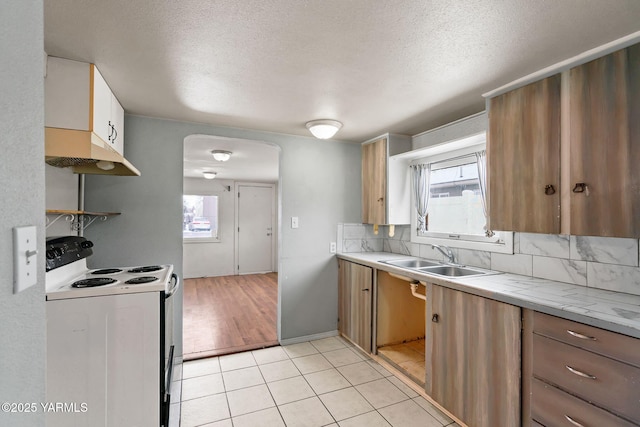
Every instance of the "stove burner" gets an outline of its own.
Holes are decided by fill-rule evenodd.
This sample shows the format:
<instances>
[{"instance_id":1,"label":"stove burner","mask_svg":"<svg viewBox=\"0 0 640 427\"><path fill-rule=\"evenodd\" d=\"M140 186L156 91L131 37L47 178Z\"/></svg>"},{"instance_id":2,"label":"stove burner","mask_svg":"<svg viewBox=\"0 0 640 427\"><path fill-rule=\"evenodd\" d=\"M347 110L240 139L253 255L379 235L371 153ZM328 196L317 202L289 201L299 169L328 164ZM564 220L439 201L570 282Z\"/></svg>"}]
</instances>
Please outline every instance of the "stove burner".
<instances>
[{"instance_id":1,"label":"stove burner","mask_svg":"<svg viewBox=\"0 0 640 427\"><path fill-rule=\"evenodd\" d=\"M144 273L157 271L163 269L163 267L158 265L154 265L152 266L146 266L133 268L128 270L128 272L133 273Z\"/></svg>"},{"instance_id":2,"label":"stove burner","mask_svg":"<svg viewBox=\"0 0 640 427\"><path fill-rule=\"evenodd\" d=\"M85 279L74 282L71 286L75 288L79 288L94 287L107 285L115 283L117 280L112 278L102 277L94 278Z\"/></svg>"},{"instance_id":3,"label":"stove burner","mask_svg":"<svg viewBox=\"0 0 640 427\"><path fill-rule=\"evenodd\" d=\"M102 269L91 272L91 274L97 275L98 274L112 274L122 272L122 269L113 268L110 268L106 269Z\"/></svg>"},{"instance_id":4,"label":"stove burner","mask_svg":"<svg viewBox=\"0 0 640 427\"><path fill-rule=\"evenodd\" d=\"M142 277L138 277L130 279L125 282L127 284L141 284L153 282L158 280L158 278L153 276L140 276Z\"/></svg>"}]
</instances>

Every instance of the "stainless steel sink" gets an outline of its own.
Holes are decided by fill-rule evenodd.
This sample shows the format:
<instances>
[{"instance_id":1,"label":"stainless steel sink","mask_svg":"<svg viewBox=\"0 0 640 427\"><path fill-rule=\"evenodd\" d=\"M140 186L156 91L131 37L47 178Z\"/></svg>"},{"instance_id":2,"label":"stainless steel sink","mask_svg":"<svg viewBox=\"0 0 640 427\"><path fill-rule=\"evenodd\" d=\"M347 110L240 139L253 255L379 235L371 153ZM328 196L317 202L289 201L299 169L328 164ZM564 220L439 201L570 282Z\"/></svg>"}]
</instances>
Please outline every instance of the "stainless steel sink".
<instances>
[{"instance_id":1,"label":"stainless steel sink","mask_svg":"<svg viewBox=\"0 0 640 427\"><path fill-rule=\"evenodd\" d=\"M479 270L463 267L447 265L440 265L432 267L420 268L419 267L418 271L428 274L432 274L450 277L455 277L487 274L487 271Z\"/></svg>"},{"instance_id":2,"label":"stainless steel sink","mask_svg":"<svg viewBox=\"0 0 640 427\"><path fill-rule=\"evenodd\" d=\"M419 269L424 267L428 267L439 266L442 264L436 261L432 261L421 259L400 259L398 260L385 260L380 262L395 266L397 267L413 269Z\"/></svg>"}]
</instances>

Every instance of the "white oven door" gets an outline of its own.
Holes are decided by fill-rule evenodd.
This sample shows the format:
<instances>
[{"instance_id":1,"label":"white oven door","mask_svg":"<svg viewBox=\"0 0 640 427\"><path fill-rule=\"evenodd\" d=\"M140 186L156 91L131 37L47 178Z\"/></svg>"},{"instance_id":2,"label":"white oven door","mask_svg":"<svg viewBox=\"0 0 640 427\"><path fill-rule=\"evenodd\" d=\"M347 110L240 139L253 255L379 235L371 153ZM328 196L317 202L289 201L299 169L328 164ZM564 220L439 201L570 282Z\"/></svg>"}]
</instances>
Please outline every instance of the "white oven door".
<instances>
[{"instance_id":1,"label":"white oven door","mask_svg":"<svg viewBox=\"0 0 640 427\"><path fill-rule=\"evenodd\" d=\"M160 418L160 313L160 292L142 293L48 301L46 305L47 315L47 402L62 402L75 405L62 410L47 413L47 427L86 427L159 426Z\"/></svg>"}]
</instances>

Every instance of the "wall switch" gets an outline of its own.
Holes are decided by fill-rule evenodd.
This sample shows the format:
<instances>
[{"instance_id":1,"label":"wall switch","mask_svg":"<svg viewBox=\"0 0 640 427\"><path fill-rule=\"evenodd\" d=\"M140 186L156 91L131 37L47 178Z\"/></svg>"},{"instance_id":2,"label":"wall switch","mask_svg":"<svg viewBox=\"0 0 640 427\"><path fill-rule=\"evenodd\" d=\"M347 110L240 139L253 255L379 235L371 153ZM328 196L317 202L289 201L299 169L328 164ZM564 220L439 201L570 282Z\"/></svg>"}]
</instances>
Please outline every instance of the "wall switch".
<instances>
[{"instance_id":1,"label":"wall switch","mask_svg":"<svg viewBox=\"0 0 640 427\"><path fill-rule=\"evenodd\" d=\"M26 226L22 227L13 227L14 277L14 294L20 292L37 283L37 268L38 264L36 230L36 226Z\"/></svg>"},{"instance_id":2,"label":"wall switch","mask_svg":"<svg viewBox=\"0 0 640 427\"><path fill-rule=\"evenodd\" d=\"M337 247L336 242L331 242L330 245L330 253L336 253L337 249Z\"/></svg>"},{"instance_id":3,"label":"wall switch","mask_svg":"<svg viewBox=\"0 0 640 427\"><path fill-rule=\"evenodd\" d=\"M298 219L298 217L291 217L291 228L294 229L298 228L299 224Z\"/></svg>"}]
</instances>

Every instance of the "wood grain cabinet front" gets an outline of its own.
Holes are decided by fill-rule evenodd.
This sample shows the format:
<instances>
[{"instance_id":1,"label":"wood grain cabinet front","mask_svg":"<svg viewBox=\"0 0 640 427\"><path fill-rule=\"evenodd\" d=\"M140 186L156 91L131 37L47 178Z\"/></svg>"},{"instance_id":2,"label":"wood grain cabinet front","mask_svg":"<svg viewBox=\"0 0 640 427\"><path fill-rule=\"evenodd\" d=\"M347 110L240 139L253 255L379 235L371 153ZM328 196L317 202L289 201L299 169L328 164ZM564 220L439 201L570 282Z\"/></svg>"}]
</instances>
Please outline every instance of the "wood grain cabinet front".
<instances>
[{"instance_id":1,"label":"wood grain cabinet front","mask_svg":"<svg viewBox=\"0 0 640 427\"><path fill-rule=\"evenodd\" d=\"M490 229L538 233L559 234L560 227L560 75L558 74L491 99L489 113L488 169Z\"/></svg>"},{"instance_id":2,"label":"wood grain cabinet front","mask_svg":"<svg viewBox=\"0 0 640 427\"><path fill-rule=\"evenodd\" d=\"M640 44L636 44L570 70L570 150L571 156L570 183L571 189L570 234L640 238L640 175L637 170L640 159Z\"/></svg>"},{"instance_id":3,"label":"wood grain cabinet front","mask_svg":"<svg viewBox=\"0 0 640 427\"><path fill-rule=\"evenodd\" d=\"M534 334L533 371L534 376L554 385L579 397L586 401L593 403L617 414L623 414L635 422L640 424L640 369L594 353L545 337Z\"/></svg>"},{"instance_id":4,"label":"wood grain cabinet front","mask_svg":"<svg viewBox=\"0 0 640 427\"><path fill-rule=\"evenodd\" d=\"M523 340L524 381L523 389L530 390L530 402L523 402L526 410L523 419L534 420L545 426L623 426L640 425L640 340L631 337L538 312L525 311L525 324ZM527 327L526 322L532 323Z\"/></svg>"},{"instance_id":5,"label":"wood grain cabinet front","mask_svg":"<svg viewBox=\"0 0 640 427\"><path fill-rule=\"evenodd\" d=\"M557 388L534 378L532 382L532 416L541 423L533 421L532 426L565 427L631 427L635 425L609 412L592 405Z\"/></svg>"},{"instance_id":6,"label":"wood grain cabinet front","mask_svg":"<svg viewBox=\"0 0 640 427\"><path fill-rule=\"evenodd\" d=\"M408 161L395 159L391 157L411 150L411 138L403 135L387 134L362 143L362 222L366 224L410 224L410 186Z\"/></svg>"},{"instance_id":7,"label":"wood grain cabinet front","mask_svg":"<svg viewBox=\"0 0 640 427\"><path fill-rule=\"evenodd\" d=\"M431 371L426 377L426 392L437 402L467 425L476 427L515 426L520 425L521 415L520 407L521 345L521 309L515 306L436 285L430 284L427 289L428 299L427 320L427 370Z\"/></svg>"},{"instance_id":8,"label":"wood grain cabinet front","mask_svg":"<svg viewBox=\"0 0 640 427\"><path fill-rule=\"evenodd\" d=\"M491 229L523 232L612 237L640 238L640 175L636 172L640 159L640 44L636 44L563 72L494 97L488 100L489 126L487 147L488 173L489 225Z\"/></svg>"},{"instance_id":9,"label":"wood grain cabinet front","mask_svg":"<svg viewBox=\"0 0 640 427\"><path fill-rule=\"evenodd\" d=\"M338 264L339 269L338 290L338 331L368 353L372 352L372 318L373 268L339 259Z\"/></svg>"}]
</instances>

